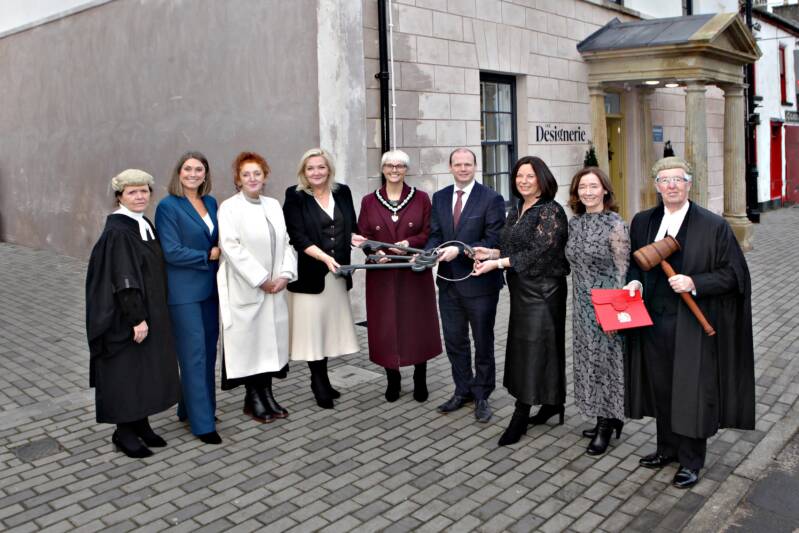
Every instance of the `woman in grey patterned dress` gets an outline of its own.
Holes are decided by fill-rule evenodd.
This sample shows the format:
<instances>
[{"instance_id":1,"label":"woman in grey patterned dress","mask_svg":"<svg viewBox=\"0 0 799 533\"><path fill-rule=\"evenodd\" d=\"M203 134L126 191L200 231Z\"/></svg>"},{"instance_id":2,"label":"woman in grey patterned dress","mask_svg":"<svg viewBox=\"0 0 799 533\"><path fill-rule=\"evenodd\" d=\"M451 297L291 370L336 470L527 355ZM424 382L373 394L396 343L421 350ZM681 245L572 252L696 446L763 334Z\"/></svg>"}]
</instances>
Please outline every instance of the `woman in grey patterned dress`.
<instances>
[{"instance_id":1,"label":"woman in grey patterned dress","mask_svg":"<svg viewBox=\"0 0 799 533\"><path fill-rule=\"evenodd\" d=\"M578 172L572 179L569 204L575 215L569 222L566 256L571 265L573 292L573 351L574 389L576 404L582 415L597 418L596 428L582 432L586 436L592 438L587 450L589 455L600 455L605 452L614 430L618 439L623 426L624 408L624 380L623 339L619 334L603 332L596 319L591 299L591 288L621 288L624 284L629 261L630 243L627 225L618 214L610 181L603 171L595 167L587 167Z\"/></svg>"}]
</instances>

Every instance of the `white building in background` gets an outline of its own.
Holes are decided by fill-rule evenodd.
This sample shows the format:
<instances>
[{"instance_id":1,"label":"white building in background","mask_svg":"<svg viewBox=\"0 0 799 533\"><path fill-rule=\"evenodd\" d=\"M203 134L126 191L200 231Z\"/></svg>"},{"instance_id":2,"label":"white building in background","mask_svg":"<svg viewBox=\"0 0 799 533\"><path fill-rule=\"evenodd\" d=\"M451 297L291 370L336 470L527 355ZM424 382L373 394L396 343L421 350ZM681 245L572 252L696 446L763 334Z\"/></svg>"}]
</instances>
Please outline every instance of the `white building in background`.
<instances>
[{"instance_id":1,"label":"white building in background","mask_svg":"<svg viewBox=\"0 0 799 533\"><path fill-rule=\"evenodd\" d=\"M757 23L755 35L763 55L755 64L755 74L754 93L762 100L757 111L759 122L756 129L756 164L758 171L758 201L762 209L778 207L785 203L799 203L799 117L797 113L796 44L799 37L799 23L776 15L763 8L756 8L753 13L753 19ZM783 5L783 2L769 2L775 5Z\"/></svg>"}]
</instances>

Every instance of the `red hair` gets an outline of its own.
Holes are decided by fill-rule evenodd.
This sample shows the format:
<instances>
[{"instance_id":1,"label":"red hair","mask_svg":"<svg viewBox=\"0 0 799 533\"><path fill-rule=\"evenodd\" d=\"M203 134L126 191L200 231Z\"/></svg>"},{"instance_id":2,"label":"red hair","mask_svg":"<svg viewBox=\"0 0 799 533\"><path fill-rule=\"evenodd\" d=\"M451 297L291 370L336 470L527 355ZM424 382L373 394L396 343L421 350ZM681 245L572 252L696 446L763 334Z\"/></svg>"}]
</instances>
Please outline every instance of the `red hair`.
<instances>
[{"instance_id":1,"label":"red hair","mask_svg":"<svg viewBox=\"0 0 799 533\"><path fill-rule=\"evenodd\" d=\"M238 181L239 174L243 166L248 163L254 163L260 166L264 174L265 179L270 174L271 170L266 160L259 153L246 151L240 153L234 160L232 164L233 176L233 184L237 191L238 191L240 187Z\"/></svg>"}]
</instances>

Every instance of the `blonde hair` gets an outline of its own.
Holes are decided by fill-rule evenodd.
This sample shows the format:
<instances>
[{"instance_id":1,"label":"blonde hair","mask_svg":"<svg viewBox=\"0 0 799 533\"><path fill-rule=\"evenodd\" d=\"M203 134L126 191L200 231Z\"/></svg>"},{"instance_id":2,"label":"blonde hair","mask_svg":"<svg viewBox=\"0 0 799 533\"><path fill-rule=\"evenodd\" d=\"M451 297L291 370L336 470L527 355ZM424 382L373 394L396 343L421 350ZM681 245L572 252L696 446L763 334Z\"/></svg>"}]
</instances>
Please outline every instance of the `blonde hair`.
<instances>
[{"instance_id":1,"label":"blonde hair","mask_svg":"<svg viewBox=\"0 0 799 533\"><path fill-rule=\"evenodd\" d=\"M335 167L332 158L328 152L321 148L312 148L304 153L298 166L297 172L298 184L295 190L312 194L312 188L305 174L305 168L309 159L313 157L322 157L325 161L328 168L328 177L326 183L329 190L334 191L339 187L335 180Z\"/></svg>"}]
</instances>

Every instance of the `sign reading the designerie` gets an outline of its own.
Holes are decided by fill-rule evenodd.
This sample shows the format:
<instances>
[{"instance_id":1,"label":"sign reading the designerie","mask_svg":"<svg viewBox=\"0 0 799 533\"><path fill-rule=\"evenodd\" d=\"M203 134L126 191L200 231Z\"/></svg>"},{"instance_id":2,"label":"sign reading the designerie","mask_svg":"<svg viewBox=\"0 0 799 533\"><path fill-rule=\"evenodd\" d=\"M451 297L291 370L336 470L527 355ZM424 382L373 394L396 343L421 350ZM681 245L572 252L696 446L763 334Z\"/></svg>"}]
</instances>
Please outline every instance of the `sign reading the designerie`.
<instances>
[{"instance_id":1,"label":"sign reading the designerie","mask_svg":"<svg viewBox=\"0 0 799 533\"><path fill-rule=\"evenodd\" d=\"M577 143L588 143L587 131L581 126L567 125L566 126L554 124L539 124L535 126L535 143L566 143L570 144Z\"/></svg>"}]
</instances>

